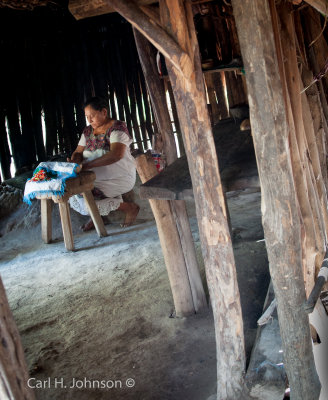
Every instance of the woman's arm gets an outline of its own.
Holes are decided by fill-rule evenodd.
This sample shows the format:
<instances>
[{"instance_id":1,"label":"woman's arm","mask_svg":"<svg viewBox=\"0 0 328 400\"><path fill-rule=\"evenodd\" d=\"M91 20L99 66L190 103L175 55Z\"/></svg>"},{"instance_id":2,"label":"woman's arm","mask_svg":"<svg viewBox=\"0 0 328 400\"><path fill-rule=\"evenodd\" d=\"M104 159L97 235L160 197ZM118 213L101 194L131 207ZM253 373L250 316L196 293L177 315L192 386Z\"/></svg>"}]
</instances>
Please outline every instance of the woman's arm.
<instances>
[{"instance_id":1,"label":"woman's arm","mask_svg":"<svg viewBox=\"0 0 328 400\"><path fill-rule=\"evenodd\" d=\"M99 167L112 164L118 161L123 158L124 155L127 148L128 147L124 144L119 142L114 142L116 143L111 143L110 151L102 156L89 162L87 162L83 164L83 168L84 170L96 167Z\"/></svg>"},{"instance_id":2,"label":"woman's arm","mask_svg":"<svg viewBox=\"0 0 328 400\"><path fill-rule=\"evenodd\" d=\"M83 159L83 153L85 146L78 145L76 149L72 154L70 158L67 158L68 163L69 162L78 163L78 164L82 163Z\"/></svg>"}]
</instances>

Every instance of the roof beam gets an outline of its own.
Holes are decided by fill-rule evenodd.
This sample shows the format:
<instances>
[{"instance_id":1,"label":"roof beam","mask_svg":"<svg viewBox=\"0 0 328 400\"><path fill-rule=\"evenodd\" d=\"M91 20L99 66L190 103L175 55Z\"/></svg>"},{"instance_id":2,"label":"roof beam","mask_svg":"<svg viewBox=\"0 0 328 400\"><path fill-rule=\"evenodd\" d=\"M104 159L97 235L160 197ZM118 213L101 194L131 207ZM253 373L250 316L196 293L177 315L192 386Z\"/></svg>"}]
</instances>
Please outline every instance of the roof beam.
<instances>
[{"instance_id":1,"label":"roof beam","mask_svg":"<svg viewBox=\"0 0 328 400\"><path fill-rule=\"evenodd\" d=\"M69 4L68 7L73 16L78 20L81 19L101 15L111 13L117 11L105 0L95 0L91 1L87 0L69 0ZM159 1L153 0L138 0L137 3L141 6L146 6L157 2Z\"/></svg>"},{"instance_id":2,"label":"roof beam","mask_svg":"<svg viewBox=\"0 0 328 400\"><path fill-rule=\"evenodd\" d=\"M191 60L189 56L180 46L167 31L142 10L134 0L106 0L108 5L120 14L127 20L152 43L177 70L183 73L184 76L189 77L193 69Z\"/></svg>"}]
</instances>

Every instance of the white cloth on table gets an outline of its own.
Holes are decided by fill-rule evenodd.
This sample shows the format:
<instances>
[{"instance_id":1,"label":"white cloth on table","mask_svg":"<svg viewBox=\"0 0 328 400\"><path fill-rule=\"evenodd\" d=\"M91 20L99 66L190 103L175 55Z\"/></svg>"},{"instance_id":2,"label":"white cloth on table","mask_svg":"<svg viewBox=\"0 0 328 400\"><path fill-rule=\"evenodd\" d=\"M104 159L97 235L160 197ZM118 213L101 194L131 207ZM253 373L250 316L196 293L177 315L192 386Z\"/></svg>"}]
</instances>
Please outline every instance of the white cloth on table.
<instances>
[{"instance_id":1,"label":"white cloth on table","mask_svg":"<svg viewBox=\"0 0 328 400\"><path fill-rule=\"evenodd\" d=\"M77 175L76 171L78 167L78 164L66 162L41 162L35 170L34 169L33 177L26 182L23 199L27 204L31 204L31 200L38 195L50 195L52 194L60 197L63 196L65 188L65 183L67 179L78 176ZM45 175L44 179L37 181L33 180L34 176L39 170L43 170ZM50 173L53 173L53 177L50 178ZM47 180L46 178L47 174L48 176Z\"/></svg>"}]
</instances>

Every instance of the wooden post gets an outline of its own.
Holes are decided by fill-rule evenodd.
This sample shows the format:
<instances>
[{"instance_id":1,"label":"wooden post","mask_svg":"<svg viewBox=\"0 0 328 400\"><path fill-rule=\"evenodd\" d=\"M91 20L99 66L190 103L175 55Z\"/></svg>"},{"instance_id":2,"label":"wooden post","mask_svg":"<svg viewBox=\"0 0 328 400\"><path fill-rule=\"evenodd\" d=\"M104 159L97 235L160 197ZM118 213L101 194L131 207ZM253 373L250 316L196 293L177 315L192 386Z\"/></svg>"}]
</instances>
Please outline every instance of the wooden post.
<instances>
[{"instance_id":1,"label":"wooden post","mask_svg":"<svg viewBox=\"0 0 328 400\"><path fill-rule=\"evenodd\" d=\"M11 400L15 399L34 400L34 394L28 385L28 379L29 379L27 367L24 356L24 352L17 327L10 309L5 291L1 278L0 279L0 349L0 398L3 400Z\"/></svg>"},{"instance_id":2,"label":"wooden post","mask_svg":"<svg viewBox=\"0 0 328 400\"><path fill-rule=\"evenodd\" d=\"M71 224L71 220L70 215L69 206L67 201L66 201L58 203L59 207L62 229L63 233L64 241L66 249L70 251L74 250L74 242Z\"/></svg>"},{"instance_id":3,"label":"wooden post","mask_svg":"<svg viewBox=\"0 0 328 400\"><path fill-rule=\"evenodd\" d=\"M90 190L82 193L86 204L88 208L91 217L98 235L100 237L105 237L107 236L107 232L102 219L100 215L96 204L93 195L91 191Z\"/></svg>"},{"instance_id":4,"label":"wooden post","mask_svg":"<svg viewBox=\"0 0 328 400\"><path fill-rule=\"evenodd\" d=\"M192 60L191 72L188 65L181 64L179 69L170 61L176 56L172 53L167 59L167 66L175 98L192 180L196 209L208 283L215 324L217 351L217 399L237 399L244 395L243 386L245 363L243 325L233 252L227 219L227 215L214 142L207 106L197 40L194 25L191 4L180 1L160 1L160 9L162 25L169 28L169 33Z\"/></svg>"},{"instance_id":5,"label":"wooden post","mask_svg":"<svg viewBox=\"0 0 328 400\"><path fill-rule=\"evenodd\" d=\"M163 83L159 78L156 66L156 53L155 49L145 37L134 28L134 34L138 52L144 75L148 79L146 81L158 127L163 140L164 151L168 165L172 164L177 158L176 146L169 114L167 106L165 93ZM199 311L207 306L205 294L199 272L194 244L186 208L185 201L172 201L170 204L175 217L188 274L192 293L195 310Z\"/></svg>"},{"instance_id":6,"label":"wooden post","mask_svg":"<svg viewBox=\"0 0 328 400\"><path fill-rule=\"evenodd\" d=\"M49 199L41 199L41 230L42 238L45 243L50 243L52 239L52 211L53 201Z\"/></svg>"},{"instance_id":7,"label":"wooden post","mask_svg":"<svg viewBox=\"0 0 328 400\"><path fill-rule=\"evenodd\" d=\"M187 316L192 314L196 311L193 299L192 291L187 269L184 255L180 240L179 232L175 220L172 205L172 201L162 200L149 200L156 222L165 262L171 286L174 303L177 316ZM142 182L146 182L158 173L151 156L143 154L136 158L137 166L137 170Z\"/></svg>"},{"instance_id":8,"label":"wooden post","mask_svg":"<svg viewBox=\"0 0 328 400\"><path fill-rule=\"evenodd\" d=\"M308 319L302 306L305 300L305 291L302 270L302 259L301 228L289 147L289 130L286 106L280 75L272 25L269 2L261 0L232 0L246 74L253 137L261 185L262 201L262 218L266 241L271 276L277 301L279 321L284 353L286 371L289 379L292 399L313 400L318 398L320 391L320 384L315 368Z\"/></svg>"},{"instance_id":9,"label":"wooden post","mask_svg":"<svg viewBox=\"0 0 328 400\"><path fill-rule=\"evenodd\" d=\"M133 29L137 49L143 72L146 79L146 83L149 95L150 96L157 125L160 131L162 137L164 150L168 165L169 165L177 159L177 152L171 123L166 101L166 98L163 81L159 77L156 64L156 50L146 38L134 28Z\"/></svg>"}]
</instances>

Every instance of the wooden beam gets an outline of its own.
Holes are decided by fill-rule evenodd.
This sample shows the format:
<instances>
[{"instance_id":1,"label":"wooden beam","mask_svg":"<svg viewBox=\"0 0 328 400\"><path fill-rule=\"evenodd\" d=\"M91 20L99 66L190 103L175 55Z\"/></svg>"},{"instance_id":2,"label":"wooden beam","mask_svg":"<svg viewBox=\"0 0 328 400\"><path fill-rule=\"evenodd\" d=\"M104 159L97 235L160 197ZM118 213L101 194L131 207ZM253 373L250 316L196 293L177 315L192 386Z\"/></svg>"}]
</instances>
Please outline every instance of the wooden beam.
<instances>
[{"instance_id":1,"label":"wooden beam","mask_svg":"<svg viewBox=\"0 0 328 400\"><path fill-rule=\"evenodd\" d=\"M320 383L315 368L308 319L302 306L306 298L302 270L302 259L301 228L289 147L289 127L272 26L269 2L261 0L232 0L246 74L253 137L261 185L262 201L262 218L269 261L270 272L278 305L278 312L286 369L291 389L292 398L308 400L318 399L320 391ZM256 30L252 29L256 25Z\"/></svg>"},{"instance_id":2,"label":"wooden beam","mask_svg":"<svg viewBox=\"0 0 328 400\"><path fill-rule=\"evenodd\" d=\"M135 28L133 28L137 49L140 61L145 78L148 91L152 103L155 119L163 141L163 149L169 165L177 159L177 153L173 131L166 101L166 97L163 80L160 79L156 63L156 57L157 49Z\"/></svg>"},{"instance_id":3,"label":"wooden beam","mask_svg":"<svg viewBox=\"0 0 328 400\"><path fill-rule=\"evenodd\" d=\"M189 56L186 52L186 49L180 47L178 43L167 33L167 31L160 26L147 15L140 8L134 0L106 0L108 4L126 19L148 39L174 66L178 70L188 78L189 78L192 72L192 64Z\"/></svg>"},{"instance_id":4,"label":"wooden beam","mask_svg":"<svg viewBox=\"0 0 328 400\"><path fill-rule=\"evenodd\" d=\"M326 16L328 16L328 4L327 0L305 0L305 2L312 6L314 8L323 15Z\"/></svg>"},{"instance_id":5,"label":"wooden beam","mask_svg":"<svg viewBox=\"0 0 328 400\"><path fill-rule=\"evenodd\" d=\"M69 10L72 14L77 20L90 17L111 13L117 11L112 7L110 6L106 0L97 0L93 1L85 0L69 0L69 4L68 6ZM142 6L157 3L157 0L136 0L138 5Z\"/></svg>"}]
</instances>

